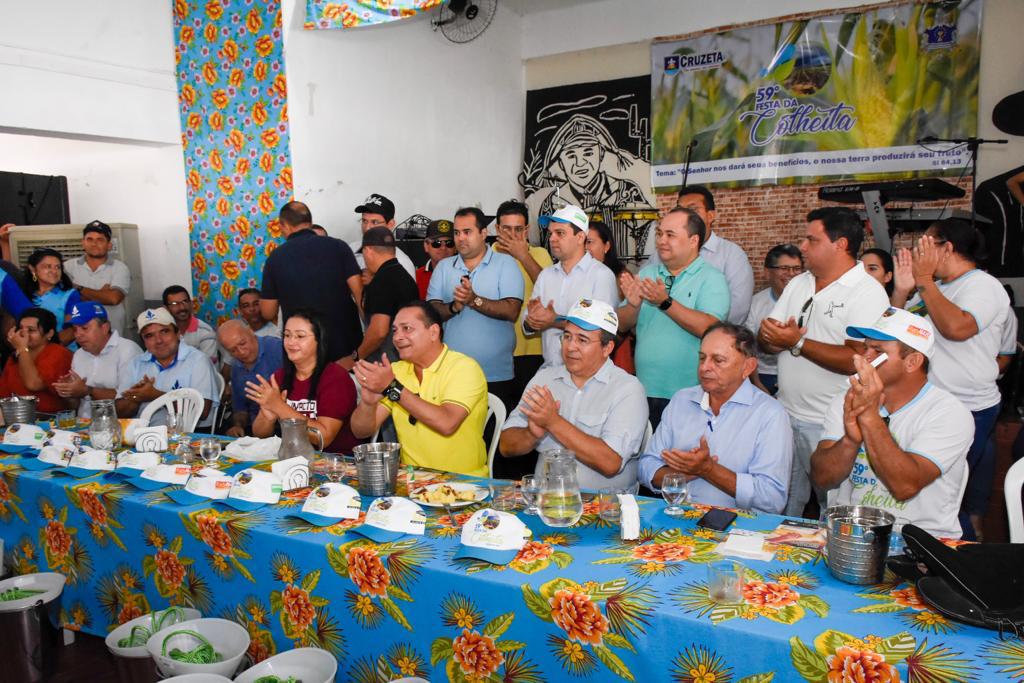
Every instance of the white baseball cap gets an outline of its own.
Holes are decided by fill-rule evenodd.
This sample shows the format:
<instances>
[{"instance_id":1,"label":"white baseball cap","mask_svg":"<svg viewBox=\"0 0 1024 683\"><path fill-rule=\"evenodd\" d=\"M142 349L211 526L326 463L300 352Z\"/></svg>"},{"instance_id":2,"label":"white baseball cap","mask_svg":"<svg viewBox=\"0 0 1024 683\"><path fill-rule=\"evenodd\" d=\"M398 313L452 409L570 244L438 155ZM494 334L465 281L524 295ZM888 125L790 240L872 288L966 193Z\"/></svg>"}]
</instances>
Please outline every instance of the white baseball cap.
<instances>
[{"instance_id":1,"label":"white baseball cap","mask_svg":"<svg viewBox=\"0 0 1024 683\"><path fill-rule=\"evenodd\" d=\"M37 458L26 458L22 460L21 467L30 471L39 471L55 467L66 467L73 456L77 453L76 449L63 445L52 445L45 446L41 449Z\"/></svg>"},{"instance_id":2,"label":"white baseball cap","mask_svg":"<svg viewBox=\"0 0 1024 683\"><path fill-rule=\"evenodd\" d=\"M382 497L375 500L368 509L364 523L352 531L379 543L395 541L407 534L423 535L425 531L426 515L420 506L407 498L395 497Z\"/></svg>"},{"instance_id":3,"label":"white baseball cap","mask_svg":"<svg viewBox=\"0 0 1024 683\"><path fill-rule=\"evenodd\" d=\"M476 511L461 529L461 545L454 555L453 558L473 558L483 560L493 564L507 564L513 560L532 534L531 530L514 515L508 513L487 508Z\"/></svg>"},{"instance_id":4,"label":"white baseball cap","mask_svg":"<svg viewBox=\"0 0 1024 683\"><path fill-rule=\"evenodd\" d=\"M934 329L932 324L928 319L900 308L889 307L873 325L865 327L851 326L846 328L846 332L848 336L859 339L864 338L881 341L899 341L930 358L934 345Z\"/></svg>"},{"instance_id":5,"label":"white baseball cap","mask_svg":"<svg viewBox=\"0 0 1024 683\"><path fill-rule=\"evenodd\" d=\"M176 324L174 318L166 308L161 307L159 308L153 308L145 310L137 316L137 326L140 334L148 324L153 324L167 325L172 326Z\"/></svg>"},{"instance_id":6,"label":"white baseball cap","mask_svg":"<svg viewBox=\"0 0 1024 683\"><path fill-rule=\"evenodd\" d=\"M247 468L235 474L233 483L226 498L216 502L241 511L252 511L260 508L268 504L275 504L279 502L283 487L281 479L273 473Z\"/></svg>"},{"instance_id":7,"label":"white baseball cap","mask_svg":"<svg viewBox=\"0 0 1024 683\"><path fill-rule=\"evenodd\" d=\"M171 485L184 486L193 472L191 466L186 464L158 464L144 470L140 476L124 479L125 482L143 490L152 491Z\"/></svg>"},{"instance_id":8,"label":"white baseball cap","mask_svg":"<svg viewBox=\"0 0 1024 683\"><path fill-rule=\"evenodd\" d=\"M116 455L116 470L137 470L136 474L140 474L147 469L161 463L161 458L160 454L153 452L141 452L126 451Z\"/></svg>"},{"instance_id":9,"label":"white baseball cap","mask_svg":"<svg viewBox=\"0 0 1024 683\"><path fill-rule=\"evenodd\" d=\"M571 224L585 233L589 232L589 219L587 215L581 208L574 205L569 204L556 211L552 215L541 217L540 222L543 226L551 222L557 222Z\"/></svg>"},{"instance_id":10,"label":"white baseball cap","mask_svg":"<svg viewBox=\"0 0 1024 683\"><path fill-rule=\"evenodd\" d=\"M16 423L9 426L5 432L4 437L4 443L19 446L28 446L36 448L40 448L44 445L46 436L46 431L36 425L24 423Z\"/></svg>"},{"instance_id":11,"label":"white baseball cap","mask_svg":"<svg viewBox=\"0 0 1024 683\"><path fill-rule=\"evenodd\" d=\"M585 330L591 331L600 329L613 334L617 334L619 322L615 309L609 303L595 299L582 298L569 311L567 315L559 318L565 321L572 323Z\"/></svg>"},{"instance_id":12,"label":"white baseball cap","mask_svg":"<svg viewBox=\"0 0 1024 683\"><path fill-rule=\"evenodd\" d=\"M64 445L78 449L83 440L82 434L66 430L52 429L46 433L46 445Z\"/></svg>"},{"instance_id":13,"label":"white baseball cap","mask_svg":"<svg viewBox=\"0 0 1024 683\"><path fill-rule=\"evenodd\" d=\"M361 498L358 492L352 487L336 482L327 482L310 491L300 512L285 515L298 518L320 527L330 526L342 519L357 519L361 509Z\"/></svg>"},{"instance_id":14,"label":"white baseball cap","mask_svg":"<svg viewBox=\"0 0 1024 683\"><path fill-rule=\"evenodd\" d=\"M75 453L70 460L67 467L55 470L55 474L62 474L77 478L84 478L92 476L101 471L109 472L115 469L116 463L111 451L90 449L82 452Z\"/></svg>"},{"instance_id":15,"label":"white baseball cap","mask_svg":"<svg viewBox=\"0 0 1024 683\"><path fill-rule=\"evenodd\" d=\"M204 468L193 474L187 481L184 488L170 491L165 494L180 505L191 505L212 500L222 500L228 497L234 479L220 471L212 468Z\"/></svg>"}]
</instances>

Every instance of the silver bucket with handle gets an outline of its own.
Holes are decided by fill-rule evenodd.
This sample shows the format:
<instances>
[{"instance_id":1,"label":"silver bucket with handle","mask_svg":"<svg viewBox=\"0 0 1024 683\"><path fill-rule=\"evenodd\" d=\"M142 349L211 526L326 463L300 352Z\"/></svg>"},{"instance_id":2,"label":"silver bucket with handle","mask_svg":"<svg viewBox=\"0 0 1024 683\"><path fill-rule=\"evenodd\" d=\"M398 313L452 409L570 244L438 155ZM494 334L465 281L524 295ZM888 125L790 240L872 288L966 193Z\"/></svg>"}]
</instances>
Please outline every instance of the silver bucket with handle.
<instances>
[{"instance_id":1,"label":"silver bucket with handle","mask_svg":"<svg viewBox=\"0 0 1024 683\"><path fill-rule=\"evenodd\" d=\"M361 495L376 496L386 496L395 494L398 472L400 468L401 446L397 443L374 443L357 445L353 450L357 476L357 489Z\"/></svg>"},{"instance_id":2,"label":"silver bucket with handle","mask_svg":"<svg viewBox=\"0 0 1024 683\"><path fill-rule=\"evenodd\" d=\"M883 578L889 545L889 540L895 520L893 515L881 509L864 506L834 506L827 509L825 519L827 560L831 572L838 580L857 585L879 584Z\"/></svg>"}]
</instances>

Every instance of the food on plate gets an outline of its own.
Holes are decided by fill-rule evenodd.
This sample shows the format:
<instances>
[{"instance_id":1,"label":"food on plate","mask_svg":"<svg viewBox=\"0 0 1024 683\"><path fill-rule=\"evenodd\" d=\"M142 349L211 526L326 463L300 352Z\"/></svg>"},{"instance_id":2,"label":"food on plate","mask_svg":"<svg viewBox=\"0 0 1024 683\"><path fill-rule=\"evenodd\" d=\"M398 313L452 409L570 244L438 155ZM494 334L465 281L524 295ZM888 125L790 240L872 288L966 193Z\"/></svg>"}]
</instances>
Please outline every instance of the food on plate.
<instances>
[{"instance_id":1,"label":"food on plate","mask_svg":"<svg viewBox=\"0 0 1024 683\"><path fill-rule=\"evenodd\" d=\"M475 500L475 489L456 489L446 484L442 484L437 486L425 488L418 491L413 494L413 499L428 503L441 504L449 504L457 502L466 502Z\"/></svg>"}]
</instances>

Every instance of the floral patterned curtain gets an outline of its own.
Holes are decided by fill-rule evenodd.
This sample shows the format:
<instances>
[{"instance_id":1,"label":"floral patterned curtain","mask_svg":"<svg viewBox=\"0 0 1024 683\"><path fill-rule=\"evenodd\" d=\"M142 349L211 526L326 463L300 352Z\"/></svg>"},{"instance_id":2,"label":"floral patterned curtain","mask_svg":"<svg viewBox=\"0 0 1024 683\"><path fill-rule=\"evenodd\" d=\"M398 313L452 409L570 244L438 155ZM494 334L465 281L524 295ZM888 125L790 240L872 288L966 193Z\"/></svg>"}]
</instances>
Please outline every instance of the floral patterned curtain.
<instances>
[{"instance_id":1,"label":"floral patterned curtain","mask_svg":"<svg viewBox=\"0 0 1024 683\"><path fill-rule=\"evenodd\" d=\"M345 29L376 25L408 18L441 5L444 0L353 0L349 2L333 2L326 0L307 0L306 29Z\"/></svg>"},{"instance_id":2,"label":"floral patterned curtain","mask_svg":"<svg viewBox=\"0 0 1024 683\"><path fill-rule=\"evenodd\" d=\"M236 315L237 290L249 287L260 287L263 262L276 245L281 230L276 217L280 206L292 198L292 180L280 3L276 0L174 0L175 53L189 208L189 227L194 296L201 318L216 324Z\"/></svg>"}]
</instances>

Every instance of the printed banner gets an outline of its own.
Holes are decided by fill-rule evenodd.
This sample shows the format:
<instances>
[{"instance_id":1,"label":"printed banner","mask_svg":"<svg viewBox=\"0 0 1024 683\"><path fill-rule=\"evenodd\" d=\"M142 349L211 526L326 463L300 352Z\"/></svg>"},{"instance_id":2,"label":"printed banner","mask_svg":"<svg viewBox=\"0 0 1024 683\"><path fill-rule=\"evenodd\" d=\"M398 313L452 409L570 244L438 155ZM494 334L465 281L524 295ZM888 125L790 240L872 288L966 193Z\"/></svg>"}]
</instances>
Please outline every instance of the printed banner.
<instances>
[{"instance_id":1,"label":"printed banner","mask_svg":"<svg viewBox=\"0 0 1024 683\"><path fill-rule=\"evenodd\" d=\"M652 44L652 186L661 187L681 186L689 151L688 182L747 184L893 177L950 175L960 173L971 157L964 148L942 143L917 144L924 138L958 139L976 135L982 0L905 5L724 31L680 41Z\"/></svg>"},{"instance_id":2,"label":"printed banner","mask_svg":"<svg viewBox=\"0 0 1024 683\"><path fill-rule=\"evenodd\" d=\"M343 29L363 27L387 23L412 17L441 5L444 0L351 0L347 2L329 2L325 0L307 0L307 8L305 29Z\"/></svg>"},{"instance_id":3,"label":"printed banner","mask_svg":"<svg viewBox=\"0 0 1024 683\"><path fill-rule=\"evenodd\" d=\"M276 217L280 206L293 197L280 5L276 0L254 3L241 0L209 0L203 3L175 0L176 62L186 172L194 296L200 317L215 325L234 316L238 289L260 287L263 262L276 245L281 230Z\"/></svg>"}]
</instances>

